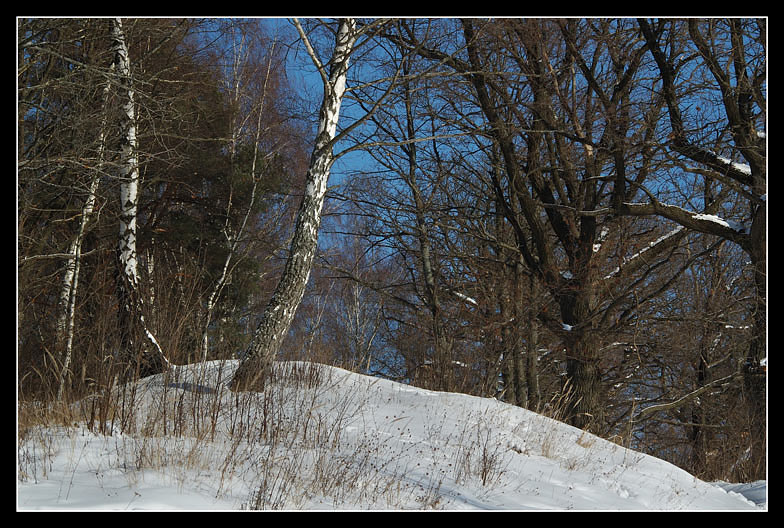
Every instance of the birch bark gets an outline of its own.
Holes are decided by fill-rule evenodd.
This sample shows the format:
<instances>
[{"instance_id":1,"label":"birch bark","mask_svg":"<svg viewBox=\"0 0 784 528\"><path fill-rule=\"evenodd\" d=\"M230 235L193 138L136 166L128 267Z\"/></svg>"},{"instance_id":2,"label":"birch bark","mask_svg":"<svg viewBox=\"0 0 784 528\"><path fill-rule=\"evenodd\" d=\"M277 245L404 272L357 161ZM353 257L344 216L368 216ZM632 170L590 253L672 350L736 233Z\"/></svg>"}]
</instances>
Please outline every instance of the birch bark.
<instances>
[{"instance_id":1,"label":"birch bark","mask_svg":"<svg viewBox=\"0 0 784 528\"><path fill-rule=\"evenodd\" d=\"M88 191L88 195L83 206L79 229L69 248L70 257L67 263L60 296L61 307L62 311L58 319L57 328L58 338L62 344L63 348L62 366L59 379L57 396L58 400L62 399L67 378L69 374L72 352L76 295L79 277L81 260L81 250L86 228L94 209L95 200L99 182L99 171L93 175ZM102 151L99 155L99 164L103 157ZM101 148L103 144L103 138L101 138Z\"/></svg>"},{"instance_id":2,"label":"birch bark","mask_svg":"<svg viewBox=\"0 0 784 528\"><path fill-rule=\"evenodd\" d=\"M231 390L239 391L263 389L264 379L281 345L304 293L309 277L318 241L318 233L330 169L333 162L333 141L336 134L341 104L345 91L349 59L356 39L356 22L352 19L340 19L330 69L328 74L316 56L299 24L295 22L311 57L322 77L324 93L320 111L318 131L308 170L304 195L299 208L288 259L278 285L258 325L251 344L230 385Z\"/></svg>"},{"instance_id":3,"label":"birch bark","mask_svg":"<svg viewBox=\"0 0 784 528\"><path fill-rule=\"evenodd\" d=\"M136 244L137 235L136 230L139 186L138 145L136 129L135 96L131 78L129 54L121 19L116 17L112 22L112 49L122 104L122 135L119 168L120 190L120 209L118 263L118 278L119 320L121 332L120 361L127 361L135 376L143 376L162 371L171 366L152 333L147 328L142 311L143 302L139 292L139 283Z\"/></svg>"},{"instance_id":4,"label":"birch bark","mask_svg":"<svg viewBox=\"0 0 784 528\"><path fill-rule=\"evenodd\" d=\"M61 312L58 318L57 327L58 340L62 343L63 350L62 365L59 379L57 396L58 400L62 399L67 378L69 373L72 356L73 337L76 295L78 287L81 259L81 250L87 226L93 213L98 188L105 158L105 149L107 116L105 112L109 95L111 91L111 82L107 80L104 87L102 105L104 111L102 117L99 133L98 144L97 166L89 184L88 193L82 208L79 228L76 235L69 248L70 258L67 263L60 295ZM114 63L110 67L110 74L114 74Z\"/></svg>"}]
</instances>

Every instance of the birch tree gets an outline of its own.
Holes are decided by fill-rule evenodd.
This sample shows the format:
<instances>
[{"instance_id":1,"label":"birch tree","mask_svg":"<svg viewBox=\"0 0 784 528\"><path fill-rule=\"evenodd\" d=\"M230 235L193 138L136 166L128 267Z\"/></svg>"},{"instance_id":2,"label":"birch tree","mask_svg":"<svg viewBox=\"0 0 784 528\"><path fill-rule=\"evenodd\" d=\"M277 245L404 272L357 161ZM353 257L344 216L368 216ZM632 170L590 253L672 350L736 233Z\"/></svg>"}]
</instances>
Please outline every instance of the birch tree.
<instances>
[{"instance_id":1,"label":"birch tree","mask_svg":"<svg viewBox=\"0 0 784 528\"><path fill-rule=\"evenodd\" d=\"M333 55L328 64L322 64L298 20L295 24L311 59L318 70L323 86L323 98L319 115L318 130L306 178L304 194L298 212L288 258L280 281L256 329L253 340L231 383L232 390L257 390L263 387L264 376L270 367L278 351L305 292L318 242L318 233L330 170L334 160L333 151L341 105L345 93L349 62L357 36L357 25L353 19L341 19L338 24Z\"/></svg>"},{"instance_id":2,"label":"birch tree","mask_svg":"<svg viewBox=\"0 0 784 528\"><path fill-rule=\"evenodd\" d=\"M83 258L85 238L89 235L99 177L98 169L103 149L105 128L101 126L108 86L107 78L108 46L93 44L89 36L95 24L70 21L20 19L18 25L18 114L19 119L17 189L18 208L17 247L20 256L17 279L19 286L19 343L31 343L30 336L36 335L32 362L44 375L37 376L43 381L51 373L54 381L52 395L61 398L71 375L79 276ZM36 304L31 300L45 297L56 303L44 319L34 315ZM44 277L59 277L51 285ZM33 315L33 325L25 318Z\"/></svg>"},{"instance_id":3,"label":"birch tree","mask_svg":"<svg viewBox=\"0 0 784 528\"><path fill-rule=\"evenodd\" d=\"M121 335L120 346L120 360L128 362L137 377L159 372L171 366L153 334L148 329L143 316L143 304L139 289L139 278L136 243L137 239L137 215L140 177L139 172L135 98L131 74L129 54L121 19L116 17L112 22L112 46L117 83L122 104L120 155L118 174L120 181L120 211L118 257L118 277L117 281Z\"/></svg>"},{"instance_id":4,"label":"birch tree","mask_svg":"<svg viewBox=\"0 0 784 528\"><path fill-rule=\"evenodd\" d=\"M67 263L60 294L61 313L58 319L57 328L58 338L63 344L63 351L62 364L57 395L58 400L62 398L72 359L75 308L81 262L82 246L87 227L94 210L97 192L100 181L100 173L103 168L105 144L105 128L106 124L104 119L99 134L99 142L98 165L89 184L88 193L81 211L81 217L78 230L69 248L70 256ZM104 90L104 108L111 86L107 80Z\"/></svg>"}]
</instances>

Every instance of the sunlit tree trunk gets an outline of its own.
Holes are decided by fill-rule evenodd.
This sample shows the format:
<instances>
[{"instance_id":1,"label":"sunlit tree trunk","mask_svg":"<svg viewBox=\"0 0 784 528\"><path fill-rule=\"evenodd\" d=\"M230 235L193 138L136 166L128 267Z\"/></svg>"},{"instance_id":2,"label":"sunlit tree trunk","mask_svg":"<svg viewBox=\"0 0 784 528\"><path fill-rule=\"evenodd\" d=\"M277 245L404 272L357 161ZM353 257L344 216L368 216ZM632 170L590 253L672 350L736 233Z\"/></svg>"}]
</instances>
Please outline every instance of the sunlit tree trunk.
<instances>
[{"instance_id":1,"label":"sunlit tree trunk","mask_svg":"<svg viewBox=\"0 0 784 528\"><path fill-rule=\"evenodd\" d=\"M135 97L131 79L129 55L121 20L117 18L112 21L112 51L122 105L122 132L119 168L120 192L120 209L118 263L118 306L121 337L120 342L120 361L127 362L131 370L129 374L143 376L159 372L170 366L157 341L147 327L143 317L142 308L143 303L140 295L136 244L139 183L138 148L136 129Z\"/></svg>"},{"instance_id":2,"label":"sunlit tree trunk","mask_svg":"<svg viewBox=\"0 0 784 528\"><path fill-rule=\"evenodd\" d=\"M345 92L348 64L356 36L356 25L353 19L340 19L333 55L328 74L323 68L309 44L303 30L298 26L314 64L318 67L322 77L324 92L320 111L318 131L306 178L305 192L299 208L288 259L281 278L256 330L252 342L231 383L232 390L260 390L263 386L264 377L275 358L303 296L309 277L318 241L318 233L329 173L333 160L333 140L336 134L341 104Z\"/></svg>"},{"instance_id":3,"label":"sunlit tree trunk","mask_svg":"<svg viewBox=\"0 0 784 528\"><path fill-rule=\"evenodd\" d=\"M87 196L83 205L78 232L70 244L69 251L71 257L68 261L63 279L60 296L60 313L57 324L57 336L62 348L62 364L58 386L57 400L62 399L69 372L72 359L72 354L76 296L77 292L81 262L81 251L87 225L91 218L95 205L96 195L100 181L100 175L103 168L105 154L106 126L106 105L111 89L111 83L107 81L103 91L103 110L101 126L99 131L97 165L90 182ZM114 64L109 71L114 72Z\"/></svg>"},{"instance_id":4,"label":"sunlit tree trunk","mask_svg":"<svg viewBox=\"0 0 784 528\"><path fill-rule=\"evenodd\" d=\"M79 229L69 248L70 257L67 264L60 295L61 311L57 325L58 340L61 344L63 352L57 399L62 399L66 382L68 378L72 355L74 325L76 296L81 262L81 249L87 226L94 208L96 193L100 179L97 171L93 176L88 191L88 195L83 206Z\"/></svg>"}]
</instances>

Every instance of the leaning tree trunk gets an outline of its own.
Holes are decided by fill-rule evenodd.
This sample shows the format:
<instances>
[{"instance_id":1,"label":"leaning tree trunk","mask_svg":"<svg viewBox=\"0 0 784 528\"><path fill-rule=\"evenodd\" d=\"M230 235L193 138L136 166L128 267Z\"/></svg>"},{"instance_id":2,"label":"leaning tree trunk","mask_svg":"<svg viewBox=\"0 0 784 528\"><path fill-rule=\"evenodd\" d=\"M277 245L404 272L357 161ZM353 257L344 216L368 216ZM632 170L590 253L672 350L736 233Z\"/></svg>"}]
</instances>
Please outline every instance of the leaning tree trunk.
<instances>
[{"instance_id":1,"label":"leaning tree trunk","mask_svg":"<svg viewBox=\"0 0 784 528\"><path fill-rule=\"evenodd\" d=\"M312 49L308 50L322 75L324 93L319 118L319 127L307 174L305 191L299 209L289 254L282 276L256 330L253 340L231 382L230 388L235 391L263 389L264 377L270 368L286 334L304 293L309 277L318 241L318 233L329 173L333 160L333 143L336 133L340 108L345 89L348 65L356 36L355 23L352 19L340 19L329 75L324 72ZM305 39L304 33L300 29L301 36Z\"/></svg>"},{"instance_id":2,"label":"leaning tree trunk","mask_svg":"<svg viewBox=\"0 0 784 528\"><path fill-rule=\"evenodd\" d=\"M57 400L62 399L67 379L70 375L70 367L72 356L76 299L81 263L81 251L87 225L93 213L101 174L104 169L107 116L107 104L111 89L111 81L107 80L104 86L102 97L102 113L98 139L97 166L92 175L87 196L82 210L79 228L76 235L69 248L70 257L67 264L60 295L61 314L58 316L57 329L58 340L61 344L62 354L62 364L58 387ZM115 67L114 60L110 68L110 75L114 75Z\"/></svg>"},{"instance_id":3,"label":"leaning tree trunk","mask_svg":"<svg viewBox=\"0 0 784 528\"><path fill-rule=\"evenodd\" d=\"M58 317L57 328L58 341L62 347L62 364L58 386L57 400L62 399L67 381L70 376L70 366L72 358L75 313L76 309L76 299L81 261L81 251L87 225L94 209L96 194L100 180L98 173L94 174L89 186L88 195L82 208L81 220L78 231L70 246L69 252L70 256L67 264L60 296L61 307L62 311ZM99 161L103 157L99 154Z\"/></svg>"},{"instance_id":4,"label":"leaning tree trunk","mask_svg":"<svg viewBox=\"0 0 784 528\"><path fill-rule=\"evenodd\" d=\"M126 375L144 376L160 372L170 366L157 341L147 327L142 314L142 300L139 289L136 243L136 233L139 179L134 91L131 80L129 55L121 20L117 18L112 21L112 47L120 96L122 100L122 132L119 168L120 192L120 211L117 284L119 305L120 345L119 359L126 364Z\"/></svg>"}]
</instances>

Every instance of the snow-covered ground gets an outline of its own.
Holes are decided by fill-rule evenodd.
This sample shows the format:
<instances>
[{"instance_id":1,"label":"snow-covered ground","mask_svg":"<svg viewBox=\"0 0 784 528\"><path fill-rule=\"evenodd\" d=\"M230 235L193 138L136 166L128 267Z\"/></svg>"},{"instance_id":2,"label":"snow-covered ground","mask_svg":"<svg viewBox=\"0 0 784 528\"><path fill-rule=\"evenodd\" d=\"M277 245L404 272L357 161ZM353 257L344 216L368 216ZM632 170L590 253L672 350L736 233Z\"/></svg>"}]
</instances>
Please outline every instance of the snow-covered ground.
<instances>
[{"instance_id":1,"label":"snow-covered ground","mask_svg":"<svg viewBox=\"0 0 784 528\"><path fill-rule=\"evenodd\" d=\"M703 482L667 462L630 450L529 411L494 400L453 393L434 392L329 367L306 364L281 364L298 372L292 379L268 385L267 394L232 394L223 384L230 379L237 362L213 362L177 368L175 377L153 376L136 383L138 403L132 407L134 423L123 434L99 435L89 431L85 424L28 431L18 447L17 510L113 510L366 509L635 510L767 510L766 482L740 485ZM114 416L115 427L132 417Z\"/></svg>"}]
</instances>

